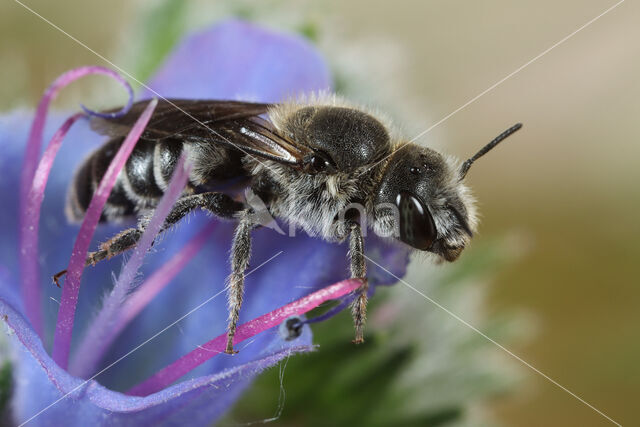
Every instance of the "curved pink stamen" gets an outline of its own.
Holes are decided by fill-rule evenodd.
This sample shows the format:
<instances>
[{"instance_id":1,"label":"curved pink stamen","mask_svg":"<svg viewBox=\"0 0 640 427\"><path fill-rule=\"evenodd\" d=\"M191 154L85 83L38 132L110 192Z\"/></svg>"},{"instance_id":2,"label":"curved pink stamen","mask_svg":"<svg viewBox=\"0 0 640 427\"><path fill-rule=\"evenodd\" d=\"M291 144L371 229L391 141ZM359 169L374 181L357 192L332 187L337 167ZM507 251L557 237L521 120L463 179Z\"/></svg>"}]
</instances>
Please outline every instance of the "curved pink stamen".
<instances>
[{"instance_id":1,"label":"curved pink stamen","mask_svg":"<svg viewBox=\"0 0 640 427\"><path fill-rule=\"evenodd\" d=\"M124 166L135 145L146 126L157 104L157 99L153 99L147 106L130 131L110 164L93 196L86 213L75 242L67 271L67 276L63 287L61 300L55 332L52 356L55 362L65 370L67 367L74 320L83 269L87 252L100 217L107 199L116 181L117 176Z\"/></svg>"},{"instance_id":2,"label":"curved pink stamen","mask_svg":"<svg viewBox=\"0 0 640 427\"><path fill-rule=\"evenodd\" d=\"M38 224L40 213L40 208L49 172L61 140L77 117L67 120L56 134L48 146L57 145L57 148L50 148L53 155L45 158L38 164L41 149L43 132L49 105L63 87L82 77L91 74L104 74L112 77L125 86L129 95L128 103L120 113L126 112L130 108L133 98L133 91L130 85L117 73L107 68L95 66L87 66L70 70L59 77L46 90L39 104L31 127L26 146L21 175L20 186L20 258L22 299L25 305L25 312L35 330L42 336L42 300L38 261ZM43 172L38 183L33 182L37 166Z\"/></svg>"},{"instance_id":3,"label":"curved pink stamen","mask_svg":"<svg viewBox=\"0 0 640 427\"><path fill-rule=\"evenodd\" d=\"M184 163L187 156L183 153L179 159L168 187L153 214L151 219L139 241L132 251L132 255L124 266L112 290L103 300L102 306L96 317L92 320L88 327L87 332L77 349L69 370L71 374L81 377L87 377L92 374L115 338L113 329L128 294L132 291L135 278L144 259L155 239L160 232L167 216L175 203L181 195L188 180L190 167Z\"/></svg>"},{"instance_id":4,"label":"curved pink stamen","mask_svg":"<svg viewBox=\"0 0 640 427\"><path fill-rule=\"evenodd\" d=\"M291 316L304 314L328 300L336 299L358 289L363 283L357 279L348 279L322 289L264 315L238 326L233 344L237 344L264 331L280 324ZM164 389L189 372L216 355L222 353L226 346L227 335L223 334L198 347L159 371L148 379L129 390L126 394L138 396L146 396Z\"/></svg>"},{"instance_id":5,"label":"curved pink stamen","mask_svg":"<svg viewBox=\"0 0 640 427\"><path fill-rule=\"evenodd\" d=\"M164 264L139 286L134 293L129 296L122 306L113 326L110 335L104 339L112 342L137 315L177 276L199 251L210 238L217 225L216 221L208 224L177 253L166 263Z\"/></svg>"},{"instance_id":6,"label":"curved pink stamen","mask_svg":"<svg viewBox=\"0 0 640 427\"><path fill-rule=\"evenodd\" d=\"M33 177L32 184L25 201L25 209L21 215L23 229L21 231L21 245L22 289L22 294L26 312L36 331L41 335L42 322L41 299L41 293L39 284L38 257L38 242L39 222L43 198L50 171L63 139L72 125L79 119L84 117L84 113L77 113L66 120L53 136L40 161Z\"/></svg>"}]
</instances>

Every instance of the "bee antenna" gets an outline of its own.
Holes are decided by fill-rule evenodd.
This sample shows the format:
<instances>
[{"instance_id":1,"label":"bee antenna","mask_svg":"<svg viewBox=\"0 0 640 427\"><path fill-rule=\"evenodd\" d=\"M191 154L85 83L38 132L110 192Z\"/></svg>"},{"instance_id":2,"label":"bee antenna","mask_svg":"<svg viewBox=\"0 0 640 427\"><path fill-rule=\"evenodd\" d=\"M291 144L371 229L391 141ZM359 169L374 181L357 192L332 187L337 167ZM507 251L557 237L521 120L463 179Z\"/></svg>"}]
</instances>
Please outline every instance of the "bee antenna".
<instances>
[{"instance_id":1,"label":"bee antenna","mask_svg":"<svg viewBox=\"0 0 640 427\"><path fill-rule=\"evenodd\" d=\"M481 149L473 156L467 160L463 163L460 169L460 180L464 179L468 171L473 163L478 159L494 148L496 146L502 141L517 131L522 127L522 123L517 123L506 130L496 137L490 142Z\"/></svg>"}]
</instances>

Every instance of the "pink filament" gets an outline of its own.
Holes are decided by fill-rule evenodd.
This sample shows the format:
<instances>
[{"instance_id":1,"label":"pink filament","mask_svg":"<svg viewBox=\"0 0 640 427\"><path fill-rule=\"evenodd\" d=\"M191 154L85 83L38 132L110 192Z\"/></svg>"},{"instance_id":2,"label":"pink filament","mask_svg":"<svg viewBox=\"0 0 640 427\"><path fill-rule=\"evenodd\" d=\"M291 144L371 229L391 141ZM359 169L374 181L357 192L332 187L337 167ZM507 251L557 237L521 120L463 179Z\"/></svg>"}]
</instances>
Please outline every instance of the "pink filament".
<instances>
[{"instance_id":1,"label":"pink filament","mask_svg":"<svg viewBox=\"0 0 640 427\"><path fill-rule=\"evenodd\" d=\"M23 290L23 300L33 326L38 328L42 328L40 286L26 286L25 283L38 284L39 279L37 262L39 222L44 192L53 163L63 140L71 126L85 114L77 113L66 120L53 136L40 161L33 177L32 184L25 202L25 210L22 217L23 222L21 251ZM40 335L41 330L35 329Z\"/></svg>"},{"instance_id":2,"label":"pink filament","mask_svg":"<svg viewBox=\"0 0 640 427\"><path fill-rule=\"evenodd\" d=\"M145 256L162 228L166 219L175 203L181 195L189 177L189 166L185 165L186 155L182 154L177 164L169 185L153 214L151 219L139 241L132 251L132 256L123 267L120 275L110 293L104 300L101 308L97 315L89 325L86 334L77 349L69 370L71 374L81 377L88 377L93 373L110 345L117 335L113 330L128 294L132 291L136 276Z\"/></svg>"},{"instance_id":3,"label":"pink filament","mask_svg":"<svg viewBox=\"0 0 640 427\"><path fill-rule=\"evenodd\" d=\"M147 106L125 139L108 168L95 192L88 208L76 239L67 271L67 276L63 288L54 337L54 343L52 356L55 362L63 369L67 369L70 346L76 308L82 274L84 268L86 255L95 230L107 199L116 181L117 176L124 166L135 145L147 124L157 104L157 99L153 99Z\"/></svg>"},{"instance_id":4,"label":"pink filament","mask_svg":"<svg viewBox=\"0 0 640 427\"><path fill-rule=\"evenodd\" d=\"M49 172L61 140L77 117L67 120L56 134L48 146L58 145L49 152L54 155L43 159L40 165L38 164L41 148L43 132L49 105L63 87L82 77L91 74L104 74L112 77L125 86L129 95L128 104L120 112L125 112L130 108L133 97L133 90L123 78L113 71L103 67L93 66L75 68L65 73L56 79L52 85L46 90L38 106L28 137L22 169L20 185L20 258L22 299L25 305L26 314L38 334L42 337L42 297L40 285L38 262L38 224L40 213L40 208ZM35 184L33 180L36 172L36 167L44 173L39 176L40 182Z\"/></svg>"},{"instance_id":5,"label":"pink filament","mask_svg":"<svg viewBox=\"0 0 640 427\"><path fill-rule=\"evenodd\" d=\"M349 279L329 286L239 326L235 334L234 345L257 334L280 324L291 316L304 314L327 300L336 299L354 291L362 285L362 281L355 279ZM146 396L164 389L189 372L216 355L224 351L226 346L227 335L223 334L198 347L169 365L162 369L146 380L130 389L126 394L138 396Z\"/></svg>"},{"instance_id":6,"label":"pink filament","mask_svg":"<svg viewBox=\"0 0 640 427\"><path fill-rule=\"evenodd\" d=\"M122 331L165 287L187 264L198 252L210 238L216 226L216 222L212 222L205 226L202 230L165 264L155 272L137 288L135 292L129 296L122 306L111 330L111 334L104 339L112 342Z\"/></svg>"}]
</instances>

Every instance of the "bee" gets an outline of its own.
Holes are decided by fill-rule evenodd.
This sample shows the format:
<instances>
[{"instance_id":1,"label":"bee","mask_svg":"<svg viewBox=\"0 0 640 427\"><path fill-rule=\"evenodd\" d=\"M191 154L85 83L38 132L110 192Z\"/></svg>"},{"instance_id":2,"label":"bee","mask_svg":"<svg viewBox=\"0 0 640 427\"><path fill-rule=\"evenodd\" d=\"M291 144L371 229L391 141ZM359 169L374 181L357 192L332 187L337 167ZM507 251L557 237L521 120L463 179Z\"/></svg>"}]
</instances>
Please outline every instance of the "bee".
<instances>
[{"instance_id":1,"label":"bee","mask_svg":"<svg viewBox=\"0 0 640 427\"><path fill-rule=\"evenodd\" d=\"M383 115L350 104L333 95L275 104L219 100L163 100L159 102L147 126L121 172L102 212L101 221L110 222L133 216L140 218L137 227L124 230L88 255L85 265L91 265L133 248L142 235L149 217L165 191L181 154L185 153L191 167L187 186L167 217L163 231L177 223L193 210L202 209L219 218L238 221L231 245L231 271L228 282L228 320L226 353L234 354L233 341L243 298L244 278L251 252L251 231L261 225L256 219L256 209L228 192L217 190L226 184L237 183L259 197L269 215L330 242L348 241L351 277L363 279L363 283L351 308L355 326L355 343L362 343L367 303L366 258L364 254L364 235L368 229L449 262L456 260L470 240L478 224L473 198L463 180L472 163L522 126L518 123L501 134L461 165L455 158L404 140ZM90 155L78 169L68 192L67 215L73 221L81 220L100 181L121 144L148 102L140 101L119 118L92 117L92 129L112 138Z\"/></svg>"}]
</instances>

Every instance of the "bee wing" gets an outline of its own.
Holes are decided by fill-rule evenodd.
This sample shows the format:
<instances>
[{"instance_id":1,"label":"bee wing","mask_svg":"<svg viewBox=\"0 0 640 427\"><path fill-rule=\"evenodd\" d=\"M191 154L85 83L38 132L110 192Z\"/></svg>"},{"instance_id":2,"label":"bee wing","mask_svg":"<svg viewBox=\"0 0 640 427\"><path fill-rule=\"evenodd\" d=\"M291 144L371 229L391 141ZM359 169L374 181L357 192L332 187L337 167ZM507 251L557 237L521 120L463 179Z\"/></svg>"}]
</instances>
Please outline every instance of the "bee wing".
<instances>
[{"instance_id":1,"label":"bee wing","mask_svg":"<svg viewBox=\"0 0 640 427\"><path fill-rule=\"evenodd\" d=\"M160 100L140 139L155 141L170 139L198 142L207 142L227 145L248 154L252 154L287 164L302 167L305 156L313 150L279 134L271 123L259 116L266 114L271 104L230 101L206 100ZM91 128L100 134L112 136L126 136L146 105L148 101L141 101L134 104L127 114L117 118L91 117ZM116 110L107 111L106 113L118 111Z\"/></svg>"}]
</instances>

